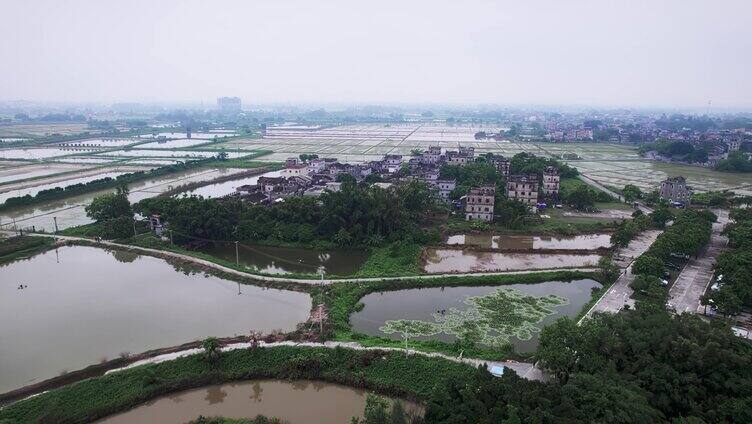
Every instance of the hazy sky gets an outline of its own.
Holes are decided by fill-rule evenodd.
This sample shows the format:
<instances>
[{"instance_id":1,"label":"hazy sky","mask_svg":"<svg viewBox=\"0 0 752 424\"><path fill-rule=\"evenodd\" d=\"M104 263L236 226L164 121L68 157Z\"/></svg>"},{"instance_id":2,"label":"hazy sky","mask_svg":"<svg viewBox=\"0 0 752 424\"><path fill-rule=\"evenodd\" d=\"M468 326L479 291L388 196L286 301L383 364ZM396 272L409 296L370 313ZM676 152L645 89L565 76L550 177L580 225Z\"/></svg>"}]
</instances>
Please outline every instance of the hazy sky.
<instances>
[{"instance_id":1,"label":"hazy sky","mask_svg":"<svg viewBox=\"0 0 752 424\"><path fill-rule=\"evenodd\" d=\"M473 1L469 0L267 1L2 0L0 34L0 100L113 101L185 101L214 103L217 96L238 95L247 104L277 102L359 102L553 104L704 107L710 99L715 107L752 107L752 0L629 0Z\"/></svg>"}]
</instances>

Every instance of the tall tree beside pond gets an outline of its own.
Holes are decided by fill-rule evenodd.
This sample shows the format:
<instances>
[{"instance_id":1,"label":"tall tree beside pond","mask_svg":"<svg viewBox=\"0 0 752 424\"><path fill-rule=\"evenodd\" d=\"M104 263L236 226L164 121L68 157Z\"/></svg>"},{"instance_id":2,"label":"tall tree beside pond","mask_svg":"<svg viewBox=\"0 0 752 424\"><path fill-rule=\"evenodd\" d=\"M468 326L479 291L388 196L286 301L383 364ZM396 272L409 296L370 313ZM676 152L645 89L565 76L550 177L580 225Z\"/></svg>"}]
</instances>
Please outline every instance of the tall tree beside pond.
<instances>
[{"instance_id":1,"label":"tall tree beside pond","mask_svg":"<svg viewBox=\"0 0 752 424\"><path fill-rule=\"evenodd\" d=\"M106 221L112 219L123 217L133 217L133 211L130 203L128 199L129 192L127 186L118 186L115 193L110 193L95 197L91 203L84 208L88 216L96 221Z\"/></svg>"}]
</instances>

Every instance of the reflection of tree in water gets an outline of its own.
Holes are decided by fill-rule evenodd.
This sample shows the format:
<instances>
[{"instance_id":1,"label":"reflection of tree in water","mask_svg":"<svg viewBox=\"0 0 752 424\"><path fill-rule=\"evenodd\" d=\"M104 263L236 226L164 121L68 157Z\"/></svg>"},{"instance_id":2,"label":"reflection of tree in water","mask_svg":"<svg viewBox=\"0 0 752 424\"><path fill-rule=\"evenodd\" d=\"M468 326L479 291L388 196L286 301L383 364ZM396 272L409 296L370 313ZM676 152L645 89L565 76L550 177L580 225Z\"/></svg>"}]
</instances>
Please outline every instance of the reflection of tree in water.
<instances>
[{"instance_id":1,"label":"reflection of tree in water","mask_svg":"<svg viewBox=\"0 0 752 424\"><path fill-rule=\"evenodd\" d=\"M256 403L260 403L262 400L263 388L259 382L254 382L252 385L252 393L250 397L248 397Z\"/></svg>"},{"instance_id":2,"label":"reflection of tree in water","mask_svg":"<svg viewBox=\"0 0 752 424\"><path fill-rule=\"evenodd\" d=\"M222 390L221 386L214 386L207 389L206 396L204 399L208 401L210 405L220 403L222 403L227 396L227 393L223 390Z\"/></svg>"},{"instance_id":3,"label":"reflection of tree in water","mask_svg":"<svg viewBox=\"0 0 752 424\"><path fill-rule=\"evenodd\" d=\"M313 381L312 384L314 390L318 392L319 391L326 387L327 385L326 383L319 381Z\"/></svg>"},{"instance_id":4,"label":"reflection of tree in water","mask_svg":"<svg viewBox=\"0 0 752 424\"><path fill-rule=\"evenodd\" d=\"M173 396L169 396L169 400L170 400L174 403L181 403L185 401L181 396L182 395L175 395ZM153 401L146 403L148 404L156 402L156 400L153 400Z\"/></svg>"},{"instance_id":5,"label":"reflection of tree in water","mask_svg":"<svg viewBox=\"0 0 752 424\"><path fill-rule=\"evenodd\" d=\"M197 274L202 272L197 269L195 265L194 265L173 260L169 260L171 261L167 261L173 268L177 272L181 273L187 276Z\"/></svg>"},{"instance_id":6,"label":"reflection of tree in water","mask_svg":"<svg viewBox=\"0 0 752 424\"><path fill-rule=\"evenodd\" d=\"M296 380L291 382L291 385L294 390L306 390L308 387L310 383L308 380Z\"/></svg>"},{"instance_id":7,"label":"reflection of tree in water","mask_svg":"<svg viewBox=\"0 0 752 424\"><path fill-rule=\"evenodd\" d=\"M120 250L112 250L111 252L113 256L118 262L125 263L131 263L135 261L139 256L138 254L132 252Z\"/></svg>"}]
</instances>

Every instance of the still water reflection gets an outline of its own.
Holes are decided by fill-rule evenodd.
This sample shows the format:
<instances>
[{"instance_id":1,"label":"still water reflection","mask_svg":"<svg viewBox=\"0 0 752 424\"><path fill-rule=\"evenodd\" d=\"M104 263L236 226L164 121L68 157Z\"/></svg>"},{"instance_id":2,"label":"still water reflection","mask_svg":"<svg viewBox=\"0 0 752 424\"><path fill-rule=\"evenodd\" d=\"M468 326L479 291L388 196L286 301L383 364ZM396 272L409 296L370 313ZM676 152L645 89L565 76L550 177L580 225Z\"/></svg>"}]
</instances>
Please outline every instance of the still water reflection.
<instances>
[{"instance_id":1,"label":"still water reflection","mask_svg":"<svg viewBox=\"0 0 752 424\"><path fill-rule=\"evenodd\" d=\"M464 312L470 306L464 302L467 297L476 296L484 296L499 289L514 289L524 294L538 297L554 295L567 299L567 303L553 307L556 313L545 318L537 326L544 326L563 316L575 317L591 297L592 289L602 287L597 281L587 279L568 282L552 281L535 284L516 284L500 286L427 288L372 293L359 300L365 306L362 310L351 314L350 321L355 330L370 335L400 339L400 334L384 334L378 329L388 320L408 319L435 322L433 314L440 310L455 308ZM530 340L522 340L513 337L509 340L518 352L529 352L537 349L539 333L534 333ZM434 336L420 338L425 339L435 338L449 342L454 341L456 337L443 333Z\"/></svg>"},{"instance_id":2,"label":"still water reflection","mask_svg":"<svg viewBox=\"0 0 752 424\"><path fill-rule=\"evenodd\" d=\"M358 271L368 257L368 253L364 250L357 249L321 251L312 249L285 247L239 244L236 257L235 243L211 243L198 249L202 252L232 262L238 259L239 263L263 273L275 274L294 273L305 273L314 274L322 270L327 274L342 276L351 275Z\"/></svg>"},{"instance_id":3,"label":"still water reflection","mask_svg":"<svg viewBox=\"0 0 752 424\"><path fill-rule=\"evenodd\" d=\"M247 333L252 329L264 332L275 330L291 331L298 323L306 320L312 304L307 294L245 285L200 273L179 272L165 260L123 252L113 252L91 247L64 247L0 267L0 393L59 375L66 370L75 370L124 353L138 353L151 349L171 346L211 336L230 336Z\"/></svg>"},{"instance_id":4,"label":"still water reflection","mask_svg":"<svg viewBox=\"0 0 752 424\"><path fill-rule=\"evenodd\" d=\"M101 423L111 424L140 423L186 423L202 415L206 417L219 416L236 419L245 418L252 418L260 414L269 417L276 417L289 424L348 424L352 417L362 417L367 392L345 386L314 381L299 380L295 381L264 380L231 383L190 390L163 397L149 402L124 413L104 419ZM416 404L402 401L407 411L414 413L421 413L421 407Z\"/></svg>"}]
</instances>

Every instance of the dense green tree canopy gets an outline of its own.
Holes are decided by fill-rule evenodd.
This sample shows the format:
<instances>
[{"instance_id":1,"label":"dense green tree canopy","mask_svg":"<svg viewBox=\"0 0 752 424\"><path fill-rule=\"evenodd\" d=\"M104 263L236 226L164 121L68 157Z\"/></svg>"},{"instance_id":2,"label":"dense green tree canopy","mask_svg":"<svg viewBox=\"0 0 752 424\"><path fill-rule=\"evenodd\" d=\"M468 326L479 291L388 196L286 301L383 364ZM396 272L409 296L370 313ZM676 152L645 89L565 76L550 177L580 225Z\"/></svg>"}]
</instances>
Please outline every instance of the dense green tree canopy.
<instances>
[{"instance_id":1,"label":"dense green tree canopy","mask_svg":"<svg viewBox=\"0 0 752 424\"><path fill-rule=\"evenodd\" d=\"M95 197L91 203L85 207L86 212L88 216L96 221L106 221L112 219L123 217L128 217L132 218L133 212L128 197L128 189L124 186L120 186L115 193L110 193Z\"/></svg>"},{"instance_id":2,"label":"dense green tree canopy","mask_svg":"<svg viewBox=\"0 0 752 424\"><path fill-rule=\"evenodd\" d=\"M318 198L306 197L289 197L283 202L267 205L251 205L239 200L223 199L207 199L195 196L175 198L159 197L142 200L136 207L141 214L159 213L165 218L176 235L185 239L275 241L310 243L321 240L343 246L368 244L375 245L407 238L419 240L427 235L419 226L423 219L430 215L436 206L432 193L423 182L412 181L390 189L360 186L351 181L345 181L338 192L327 191Z\"/></svg>"}]
</instances>

